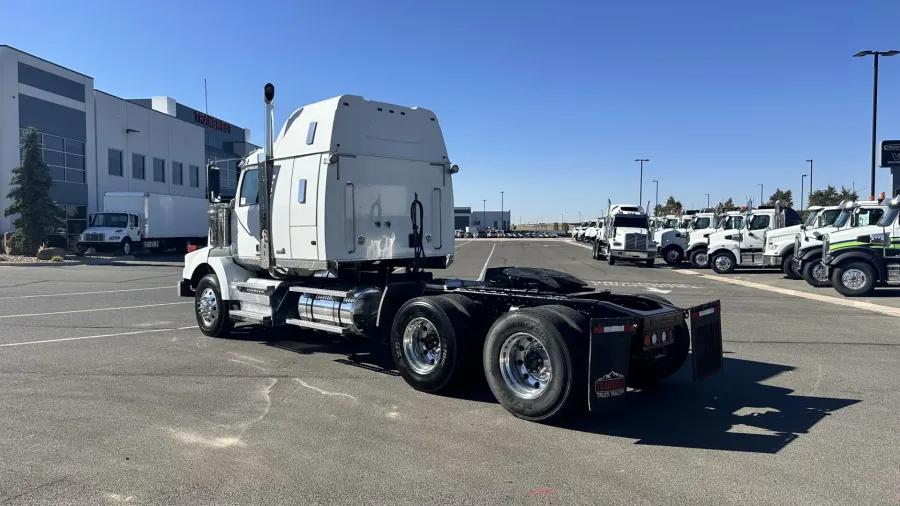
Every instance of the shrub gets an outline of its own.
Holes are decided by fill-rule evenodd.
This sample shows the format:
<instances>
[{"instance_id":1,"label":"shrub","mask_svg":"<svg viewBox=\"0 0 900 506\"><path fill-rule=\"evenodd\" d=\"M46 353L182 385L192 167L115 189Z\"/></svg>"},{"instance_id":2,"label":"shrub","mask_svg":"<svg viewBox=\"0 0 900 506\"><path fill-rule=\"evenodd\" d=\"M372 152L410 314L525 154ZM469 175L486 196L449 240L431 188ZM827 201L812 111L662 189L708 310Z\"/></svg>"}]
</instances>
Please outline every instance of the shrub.
<instances>
[{"instance_id":1,"label":"shrub","mask_svg":"<svg viewBox=\"0 0 900 506\"><path fill-rule=\"evenodd\" d=\"M63 258L59 256L53 256L52 258L51 256L50 262L58 263L59 262L63 262Z\"/></svg>"}]
</instances>

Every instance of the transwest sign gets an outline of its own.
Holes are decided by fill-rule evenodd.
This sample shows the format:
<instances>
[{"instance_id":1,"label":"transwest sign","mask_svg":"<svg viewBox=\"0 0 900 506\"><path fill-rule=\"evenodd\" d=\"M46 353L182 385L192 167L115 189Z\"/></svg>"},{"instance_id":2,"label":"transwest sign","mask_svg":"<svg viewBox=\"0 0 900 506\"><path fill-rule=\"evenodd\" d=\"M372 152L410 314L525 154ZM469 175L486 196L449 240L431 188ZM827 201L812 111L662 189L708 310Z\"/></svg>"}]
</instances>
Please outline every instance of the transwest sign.
<instances>
[{"instance_id":1,"label":"transwest sign","mask_svg":"<svg viewBox=\"0 0 900 506\"><path fill-rule=\"evenodd\" d=\"M900 140L886 140L881 142L881 160L880 167L889 167L900 166Z\"/></svg>"},{"instance_id":2,"label":"transwest sign","mask_svg":"<svg viewBox=\"0 0 900 506\"><path fill-rule=\"evenodd\" d=\"M224 121L200 112L198 111L194 111L195 122L227 133L231 133L231 125Z\"/></svg>"}]
</instances>

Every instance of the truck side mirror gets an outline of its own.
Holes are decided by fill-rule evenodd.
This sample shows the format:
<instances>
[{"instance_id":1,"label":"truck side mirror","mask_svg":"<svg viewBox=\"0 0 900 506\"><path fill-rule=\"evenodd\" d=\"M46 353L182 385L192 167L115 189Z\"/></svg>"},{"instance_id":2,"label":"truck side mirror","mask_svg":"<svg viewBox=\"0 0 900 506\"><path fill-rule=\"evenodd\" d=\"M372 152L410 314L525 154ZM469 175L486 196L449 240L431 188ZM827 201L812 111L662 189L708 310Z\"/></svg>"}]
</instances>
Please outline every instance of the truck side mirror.
<instances>
[{"instance_id":1,"label":"truck side mirror","mask_svg":"<svg viewBox=\"0 0 900 506\"><path fill-rule=\"evenodd\" d=\"M207 165L207 193L206 197L209 202L215 202L216 197L220 194L220 172L219 167L213 164Z\"/></svg>"}]
</instances>

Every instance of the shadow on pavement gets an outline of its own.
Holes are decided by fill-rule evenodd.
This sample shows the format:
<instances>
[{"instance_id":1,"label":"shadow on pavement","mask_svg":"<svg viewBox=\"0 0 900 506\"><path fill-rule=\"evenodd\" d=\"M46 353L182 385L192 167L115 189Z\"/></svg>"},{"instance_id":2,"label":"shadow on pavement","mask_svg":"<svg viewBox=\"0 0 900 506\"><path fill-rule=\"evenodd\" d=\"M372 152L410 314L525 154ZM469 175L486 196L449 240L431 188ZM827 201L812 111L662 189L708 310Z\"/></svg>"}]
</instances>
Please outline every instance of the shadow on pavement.
<instances>
[{"instance_id":1,"label":"shadow on pavement","mask_svg":"<svg viewBox=\"0 0 900 506\"><path fill-rule=\"evenodd\" d=\"M625 409L618 414L592 416L574 423L561 425L570 429L606 435L637 439L635 444L762 453L777 453L801 435L809 432L813 426L831 413L862 401L855 399L846 399L793 395L793 389L760 384L764 380L795 368L789 366L730 358L726 358L723 372L704 381L691 384L689 363L674 376L651 391L629 393Z\"/></svg>"}]
</instances>

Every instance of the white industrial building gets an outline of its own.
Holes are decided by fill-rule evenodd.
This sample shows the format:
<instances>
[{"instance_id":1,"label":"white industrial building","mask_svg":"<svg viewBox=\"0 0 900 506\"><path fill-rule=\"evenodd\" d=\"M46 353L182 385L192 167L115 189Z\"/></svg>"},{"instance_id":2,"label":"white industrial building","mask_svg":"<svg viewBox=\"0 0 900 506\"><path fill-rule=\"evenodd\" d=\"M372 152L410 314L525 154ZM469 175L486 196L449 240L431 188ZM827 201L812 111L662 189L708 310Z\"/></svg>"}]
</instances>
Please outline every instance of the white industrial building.
<instances>
[{"instance_id":1,"label":"white industrial building","mask_svg":"<svg viewBox=\"0 0 900 506\"><path fill-rule=\"evenodd\" d=\"M474 210L470 207L454 207L454 219L455 229L460 230L464 230L468 227L473 227L477 230L493 229L500 230L508 230L512 227L510 222L511 211L486 211Z\"/></svg>"},{"instance_id":2,"label":"white industrial building","mask_svg":"<svg viewBox=\"0 0 900 506\"><path fill-rule=\"evenodd\" d=\"M223 194L236 187L237 173L235 158L243 157L257 147L250 143L249 131L180 104L170 97L155 97L148 99L123 99L95 89L93 78L7 46L0 45L0 234L11 230L13 218L3 218L2 213L11 203L6 197L9 190L13 168L20 165L20 132L31 125L40 131L44 159L53 177L52 198L67 211L66 235L71 239L85 228L88 215L103 209L103 193L111 191L134 191L204 197L206 189L206 163L220 159Z\"/></svg>"}]
</instances>

